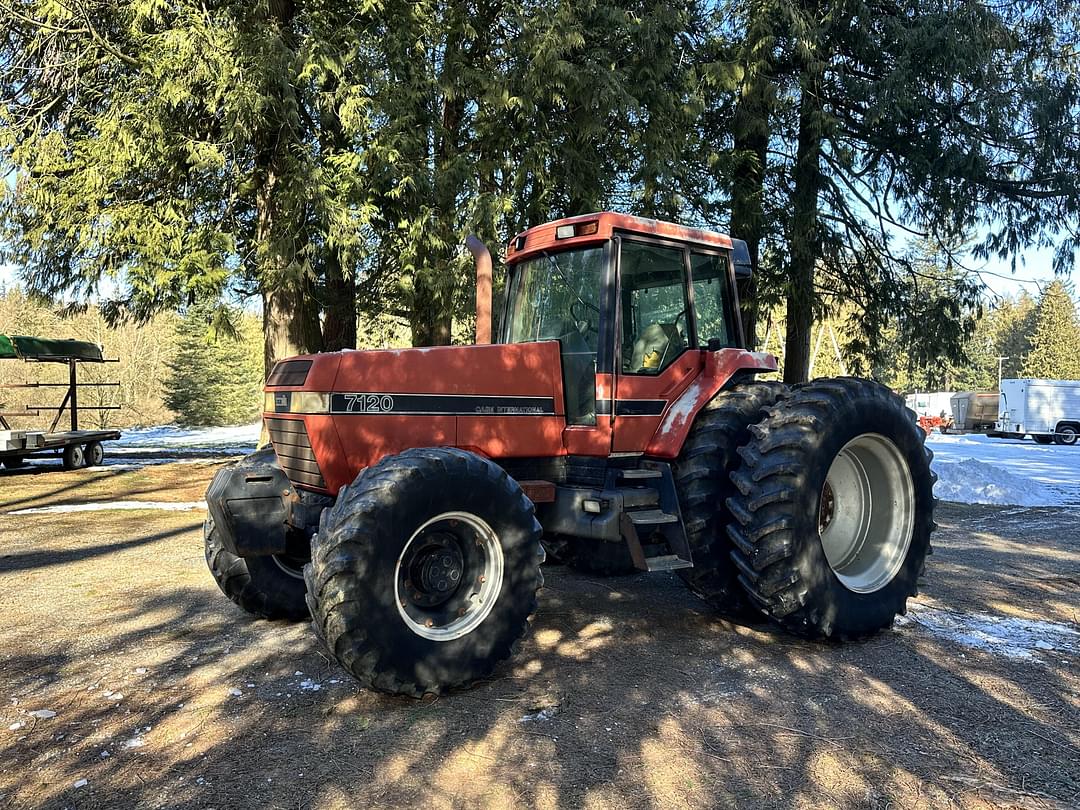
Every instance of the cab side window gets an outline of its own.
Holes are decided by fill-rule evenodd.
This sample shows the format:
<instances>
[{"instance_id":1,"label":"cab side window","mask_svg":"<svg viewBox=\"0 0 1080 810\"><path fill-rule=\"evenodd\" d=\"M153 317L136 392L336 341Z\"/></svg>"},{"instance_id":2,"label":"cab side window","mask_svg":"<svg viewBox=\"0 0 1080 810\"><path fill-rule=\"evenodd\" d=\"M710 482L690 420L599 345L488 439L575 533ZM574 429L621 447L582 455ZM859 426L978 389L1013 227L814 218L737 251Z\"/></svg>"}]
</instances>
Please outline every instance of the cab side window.
<instances>
[{"instance_id":1,"label":"cab side window","mask_svg":"<svg viewBox=\"0 0 1080 810\"><path fill-rule=\"evenodd\" d=\"M686 268L682 249L629 241L622 242L620 263L622 371L631 374L656 375L669 366L691 343L688 312Z\"/></svg>"},{"instance_id":2,"label":"cab side window","mask_svg":"<svg viewBox=\"0 0 1080 810\"><path fill-rule=\"evenodd\" d=\"M710 340L717 339L722 347L734 347L736 338L729 326L728 313L730 304L728 291L729 279L729 270L726 257L722 255L691 253L691 273L693 280L694 304L698 342L702 346L707 346Z\"/></svg>"}]
</instances>

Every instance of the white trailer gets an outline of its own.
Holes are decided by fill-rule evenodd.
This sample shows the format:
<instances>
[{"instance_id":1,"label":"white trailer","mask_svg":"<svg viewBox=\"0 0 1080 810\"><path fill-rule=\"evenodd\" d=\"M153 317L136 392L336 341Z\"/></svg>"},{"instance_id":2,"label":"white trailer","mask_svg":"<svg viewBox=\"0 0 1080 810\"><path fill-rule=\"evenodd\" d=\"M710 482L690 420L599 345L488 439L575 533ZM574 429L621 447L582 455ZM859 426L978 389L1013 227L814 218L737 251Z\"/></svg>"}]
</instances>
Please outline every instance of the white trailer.
<instances>
[{"instance_id":1,"label":"white trailer","mask_svg":"<svg viewBox=\"0 0 1080 810\"><path fill-rule=\"evenodd\" d=\"M1020 437L1031 435L1035 441L1044 444L1052 442L1063 445L1074 445L1080 436L1080 380L1022 379L1003 379L1000 385L1000 410L997 426L999 433Z\"/></svg>"},{"instance_id":2,"label":"white trailer","mask_svg":"<svg viewBox=\"0 0 1080 810\"><path fill-rule=\"evenodd\" d=\"M951 398L955 395L950 390L940 392L916 392L905 397L905 405L919 416L924 417L937 417L946 418L951 415Z\"/></svg>"}]
</instances>

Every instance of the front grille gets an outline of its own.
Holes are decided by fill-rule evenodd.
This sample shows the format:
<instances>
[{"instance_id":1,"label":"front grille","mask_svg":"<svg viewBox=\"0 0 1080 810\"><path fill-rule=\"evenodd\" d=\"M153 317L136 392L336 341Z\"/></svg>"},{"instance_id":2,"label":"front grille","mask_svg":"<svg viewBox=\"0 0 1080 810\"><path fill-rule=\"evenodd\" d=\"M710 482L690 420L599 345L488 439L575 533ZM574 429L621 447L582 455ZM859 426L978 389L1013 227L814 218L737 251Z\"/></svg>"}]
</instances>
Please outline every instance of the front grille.
<instances>
[{"instance_id":1,"label":"front grille","mask_svg":"<svg viewBox=\"0 0 1080 810\"><path fill-rule=\"evenodd\" d=\"M312 360L279 361L273 369L266 383L267 386L302 386L305 381L312 364Z\"/></svg>"},{"instance_id":2,"label":"front grille","mask_svg":"<svg viewBox=\"0 0 1080 810\"><path fill-rule=\"evenodd\" d=\"M282 469L291 481L297 484L324 489L326 485L317 462L303 421L277 418L266 418L265 422L278 459Z\"/></svg>"}]
</instances>

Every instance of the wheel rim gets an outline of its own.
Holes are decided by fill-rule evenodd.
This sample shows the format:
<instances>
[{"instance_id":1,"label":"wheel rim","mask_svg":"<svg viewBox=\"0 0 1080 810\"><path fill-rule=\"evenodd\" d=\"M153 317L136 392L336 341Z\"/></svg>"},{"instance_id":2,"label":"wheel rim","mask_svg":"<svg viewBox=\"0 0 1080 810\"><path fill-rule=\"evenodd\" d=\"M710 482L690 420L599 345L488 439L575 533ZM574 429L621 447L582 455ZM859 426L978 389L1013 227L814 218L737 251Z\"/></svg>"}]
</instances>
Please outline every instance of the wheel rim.
<instances>
[{"instance_id":1,"label":"wheel rim","mask_svg":"<svg viewBox=\"0 0 1080 810\"><path fill-rule=\"evenodd\" d=\"M102 462L104 454L103 447L99 444L90 446L89 457L90 464L95 466L100 464Z\"/></svg>"},{"instance_id":2,"label":"wheel rim","mask_svg":"<svg viewBox=\"0 0 1080 810\"><path fill-rule=\"evenodd\" d=\"M849 441L834 458L822 489L819 505L819 533L826 558L835 575L848 590L860 593L873 593L891 583L903 564L911 544L914 526L914 485L908 464L892 441L878 434L865 433Z\"/></svg>"},{"instance_id":3,"label":"wheel rim","mask_svg":"<svg viewBox=\"0 0 1080 810\"><path fill-rule=\"evenodd\" d=\"M411 631L424 638L444 642L463 637L478 627L490 613L501 590L504 568L503 551L497 535L484 520L468 512L446 512L431 518L414 532L398 559L395 572L395 600L399 614Z\"/></svg>"},{"instance_id":4,"label":"wheel rim","mask_svg":"<svg viewBox=\"0 0 1080 810\"><path fill-rule=\"evenodd\" d=\"M308 560L288 555L280 555L274 554L272 558L276 566L282 571L291 577L301 580L303 580L303 569Z\"/></svg>"},{"instance_id":5,"label":"wheel rim","mask_svg":"<svg viewBox=\"0 0 1080 810\"><path fill-rule=\"evenodd\" d=\"M1069 427L1065 427L1060 430L1061 439L1064 444L1071 445L1077 441L1077 432L1075 428Z\"/></svg>"}]
</instances>

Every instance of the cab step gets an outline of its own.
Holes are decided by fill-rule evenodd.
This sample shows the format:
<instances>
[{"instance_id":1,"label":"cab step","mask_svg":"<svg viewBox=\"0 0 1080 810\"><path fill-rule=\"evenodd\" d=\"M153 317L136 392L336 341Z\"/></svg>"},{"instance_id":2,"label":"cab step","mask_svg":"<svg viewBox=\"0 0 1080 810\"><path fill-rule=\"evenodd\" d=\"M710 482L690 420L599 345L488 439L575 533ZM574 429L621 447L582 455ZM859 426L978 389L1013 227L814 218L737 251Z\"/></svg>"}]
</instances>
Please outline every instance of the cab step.
<instances>
[{"instance_id":1,"label":"cab step","mask_svg":"<svg viewBox=\"0 0 1080 810\"><path fill-rule=\"evenodd\" d=\"M653 509L651 510L632 511L626 513L628 518L636 526L652 526L677 523L679 522L679 516L665 512L660 509Z\"/></svg>"},{"instance_id":2,"label":"cab step","mask_svg":"<svg viewBox=\"0 0 1080 810\"><path fill-rule=\"evenodd\" d=\"M663 477L663 473L656 469L643 468L639 469L628 469L619 471L619 476L624 480L635 480L658 479Z\"/></svg>"},{"instance_id":3,"label":"cab step","mask_svg":"<svg viewBox=\"0 0 1080 810\"><path fill-rule=\"evenodd\" d=\"M645 558L648 572L667 571L676 570L693 567L693 563L674 554L665 555Z\"/></svg>"}]
</instances>

